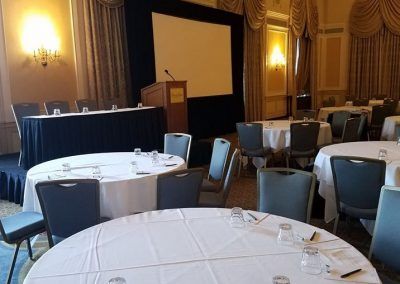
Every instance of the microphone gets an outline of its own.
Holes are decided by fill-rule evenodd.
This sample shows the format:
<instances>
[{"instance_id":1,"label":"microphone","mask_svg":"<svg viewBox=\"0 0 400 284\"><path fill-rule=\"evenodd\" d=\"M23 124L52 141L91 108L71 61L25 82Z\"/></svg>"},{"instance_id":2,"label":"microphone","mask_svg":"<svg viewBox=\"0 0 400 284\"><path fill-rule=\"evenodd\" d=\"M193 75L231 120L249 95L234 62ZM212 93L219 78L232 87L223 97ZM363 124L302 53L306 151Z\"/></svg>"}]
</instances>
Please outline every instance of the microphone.
<instances>
[{"instance_id":1,"label":"microphone","mask_svg":"<svg viewBox=\"0 0 400 284\"><path fill-rule=\"evenodd\" d=\"M176 81L174 77L169 73L168 69L165 69L164 71L167 75L173 79L173 81Z\"/></svg>"}]
</instances>

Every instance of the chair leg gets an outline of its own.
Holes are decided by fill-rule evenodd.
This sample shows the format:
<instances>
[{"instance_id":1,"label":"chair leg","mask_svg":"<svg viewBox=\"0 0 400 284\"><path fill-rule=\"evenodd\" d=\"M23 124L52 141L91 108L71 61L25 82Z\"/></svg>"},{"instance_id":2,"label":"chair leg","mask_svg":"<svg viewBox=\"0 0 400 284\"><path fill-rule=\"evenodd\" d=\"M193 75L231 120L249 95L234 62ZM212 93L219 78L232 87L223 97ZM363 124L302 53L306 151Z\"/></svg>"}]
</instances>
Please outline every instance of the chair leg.
<instances>
[{"instance_id":1,"label":"chair leg","mask_svg":"<svg viewBox=\"0 0 400 284\"><path fill-rule=\"evenodd\" d=\"M336 235L337 233L337 229L340 218L340 214L338 214L335 219L333 231L333 234Z\"/></svg>"},{"instance_id":2,"label":"chair leg","mask_svg":"<svg viewBox=\"0 0 400 284\"><path fill-rule=\"evenodd\" d=\"M286 167L289 168L289 158L290 157L286 156Z\"/></svg>"},{"instance_id":3,"label":"chair leg","mask_svg":"<svg viewBox=\"0 0 400 284\"><path fill-rule=\"evenodd\" d=\"M5 283L10 284L11 282L11 281L14 269L17 257L20 245L21 245L21 243L17 243L16 246L14 253L13 259L10 267L8 276L7 278L7 282Z\"/></svg>"},{"instance_id":4,"label":"chair leg","mask_svg":"<svg viewBox=\"0 0 400 284\"><path fill-rule=\"evenodd\" d=\"M242 156L240 155L239 159L239 163L237 177L240 178L242 163Z\"/></svg>"},{"instance_id":5,"label":"chair leg","mask_svg":"<svg viewBox=\"0 0 400 284\"><path fill-rule=\"evenodd\" d=\"M28 237L27 242L28 253L31 260L34 260L33 257L32 249L31 244L30 237L29 239Z\"/></svg>"}]
</instances>

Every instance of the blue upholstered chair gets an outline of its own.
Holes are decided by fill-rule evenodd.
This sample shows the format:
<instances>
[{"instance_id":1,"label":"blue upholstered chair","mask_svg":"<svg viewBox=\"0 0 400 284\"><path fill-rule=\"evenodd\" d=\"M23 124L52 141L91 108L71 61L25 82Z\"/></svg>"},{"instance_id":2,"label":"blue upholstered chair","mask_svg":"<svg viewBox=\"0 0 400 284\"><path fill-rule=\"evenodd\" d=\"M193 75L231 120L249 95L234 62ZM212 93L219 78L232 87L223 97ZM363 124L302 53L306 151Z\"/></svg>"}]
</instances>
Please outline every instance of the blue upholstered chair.
<instances>
[{"instance_id":1,"label":"blue upholstered chair","mask_svg":"<svg viewBox=\"0 0 400 284\"><path fill-rule=\"evenodd\" d=\"M386 98L385 97L383 104L388 105L390 105L390 109L391 109L390 115L395 115L396 113L397 108L399 103L399 100L398 99Z\"/></svg>"},{"instance_id":2,"label":"blue upholstered chair","mask_svg":"<svg viewBox=\"0 0 400 284\"><path fill-rule=\"evenodd\" d=\"M347 111L337 111L339 112L334 112L332 116L331 128L332 132L332 136L338 138L342 138L343 133L345 124L348 118L349 119L351 117L351 113Z\"/></svg>"},{"instance_id":3,"label":"blue upholstered chair","mask_svg":"<svg viewBox=\"0 0 400 284\"><path fill-rule=\"evenodd\" d=\"M230 147L230 142L225 139L220 138L216 138L214 141L212 155L208 174L207 179L203 179L202 185L201 187L201 191L210 192L218 192L220 191L224 175L226 163Z\"/></svg>"},{"instance_id":4,"label":"blue upholstered chair","mask_svg":"<svg viewBox=\"0 0 400 284\"><path fill-rule=\"evenodd\" d=\"M400 244L398 239L400 234L400 225L399 227L400 213L399 207L400 201L400 187L383 186L380 193L379 203L373 237L369 254L369 258L373 257L389 268L392 269L398 273L400 273Z\"/></svg>"},{"instance_id":5,"label":"blue upholstered chair","mask_svg":"<svg viewBox=\"0 0 400 284\"><path fill-rule=\"evenodd\" d=\"M112 110L112 106L115 105L117 105L118 108L122 108L123 107L120 99L118 98L112 98L108 99L104 99L103 101L103 104L104 110Z\"/></svg>"},{"instance_id":6,"label":"blue upholstered chair","mask_svg":"<svg viewBox=\"0 0 400 284\"><path fill-rule=\"evenodd\" d=\"M316 177L314 173L307 172L295 169L285 168L268 168L266 169L258 169L257 174L257 210L259 211L277 215L309 223L310 219L313 199L315 189Z\"/></svg>"},{"instance_id":7,"label":"blue upholstered chair","mask_svg":"<svg viewBox=\"0 0 400 284\"><path fill-rule=\"evenodd\" d=\"M203 176L203 170L199 167L194 169L190 169L170 172L165 174L159 175L157 179L157 210L179 208L197 207L198 205L199 194Z\"/></svg>"},{"instance_id":8,"label":"blue upholstered chair","mask_svg":"<svg viewBox=\"0 0 400 284\"><path fill-rule=\"evenodd\" d=\"M304 110L298 110L297 109L295 118L298 120L303 120L305 117L309 119L316 119L316 110L302 109Z\"/></svg>"},{"instance_id":9,"label":"blue upholstered chair","mask_svg":"<svg viewBox=\"0 0 400 284\"><path fill-rule=\"evenodd\" d=\"M334 235L337 231L337 227L341 214L347 215L355 218L362 219L375 220L377 212L380 190L385 181L386 163L382 160L372 159L360 157L342 156L332 156L330 159L334 182L337 211L334 228Z\"/></svg>"},{"instance_id":10,"label":"blue upholstered chair","mask_svg":"<svg viewBox=\"0 0 400 284\"><path fill-rule=\"evenodd\" d=\"M17 104L13 104L11 105L14 117L16 122L19 135L21 138L22 118L26 116L31 116L40 115L39 103L19 103Z\"/></svg>"},{"instance_id":11,"label":"blue upholstered chair","mask_svg":"<svg viewBox=\"0 0 400 284\"><path fill-rule=\"evenodd\" d=\"M239 150L235 149L234 153L232 155L227 172L223 181L222 191L218 192L200 192L199 206L204 207L226 207L226 201L228 197L231 187L233 180L234 174L237 167L239 155Z\"/></svg>"},{"instance_id":12,"label":"blue upholstered chair","mask_svg":"<svg viewBox=\"0 0 400 284\"><path fill-rule=\"evenodd\" d=\"M353 102L353 106L368 106L369 104L369 99L367 98L358 98L360 99L355 99Z\"/></svg>"},{"instance_id":13,"label":"blue upholstered chair","mask_svg":"<svg viewBox=\"0 0 400 284\"><path fill-rule=\"evenodd\" d=\"M47 115L50 115L54 113L54 109L60 109L60 113L68 113L70 112L69 103L66 101L51 101L47 102L44 102L44 105L46 112Z\"/></svg>"},{"instance_id":14,"label":"blue upholstered chair","mask_svg":"<svg viewBox=\"0 0 400 284\"><path fill-rule=\"evenodd\" d=\"M301 122L299 123L292 123L290 126L290 147L285 149L286 163L288 169L289 167L289 162L291 158L307 158L309 159L315 156L317 152L317 145L320 126L320 122Z\"/></svg>"},{"instance_id":15,"label":"blue upholstered chair","mask_svg":"<svg viewBox=\"0 0 400 284\"><path fill-rule=\"evenodd\" d=\"M75 100L76 107L78 112L82 112L84 107L87 107L89 111L97 111L98 109L97 103L95 100L87 99L81 99L79 100Z\"/></svg>"},{"instance_id":16,"label":"blue upholstered chair","mask_svg":"<svg viewBox=\"0 0 400 284\"><path fill-rule=\"evenodd\" d=\"M345 122L343 132L341 137L340 138L336 137L333 138L333 142L336 143L343 143L354 142L359 141L359 137L358 133L359 127L361 120L360 118L348 118Z\"/></svg>"},{"instance_id":17,"label":"blue upholstered chair","mask_svg":"<svg viewBox=\"0 0 400 284\"><path fill-rule=\"evenodd\" d=\"M239 171L238 176L240 176L240 172L242 165L242 157L246 156L247 157L261 157L266 158L271 152L271 148L263 146L263 125L260 123L237 123L236 126L238 137L240 150L239 167ZM265 168L267 159L265 159Z\"/></svg>"},{"instance_id":18,"label":"blue upholstered chair","mask_svg":"<svg viewBox=\"0 0 400 284\"><path fill-rule=\"evenodd\" d=\"M369 127L368 135L370 140L379 140L381 136L381 132L385 118L392 115L392 106L390 105L377 105L372 107L371 120Z\"/></svg>"},{"instance_id":19,"label":"blue upholstered chair","mask_svg":"<svg viewBox=\"0 0 400 284\"><path fill-rule=\"evenodd\" d=\"M187 164L189 163L189 159L190 151L192 136L188 134L180 133L167 133L164 137L164 153L178 156L185 160Z\"/></svg>"},{"instance_id":20,"label":"blue upholstered chair","mask_svg":"<svg viewBox=\"0 0 400 284\"><path fill-rule=\"evenodd\" d=\"M66 238L80 231L100 223L99 186L99 181L94 179L79 179L75 180L60 180L40 182L35 186L44 218L48 236L49 245L51 247Z\"/></svg>"},{"instance_id":21,"label":"blue upholstered chair","mask_svg":"<svg viewBox=\"0 0 400 284\"><path fill-rule=\"evenodd\" d=\"M359 142L363 137L364 130L368 129L367 128L368 113L364 112L362 112L359 118L360 118L360 122L359 127L357 131L358 138Z\"/></svg>"},{"instance_id":22,"label":"blue upholstered chair","mask_svg":"<svg viewBox=\"0 0 400 284\"><path fill-rule=\"evenodd\" d=\"M30 242L30 238L41 233L45 231L45 226L42 214L34 212L21 212L14 215L6 217L0 219L0 230L1 236L4 241L9 244L15 244L15 249L14 254L7 278L7 284L11 283L12 276L20 246L22 242L26 240L28 249L29 257L33 260L32 250Z\"/></svg>"},{"instance_id":23,"label":"blue upholstered chair","mask_svg":"<svg viewBox=\"0 0 400 284\"><path fill-rule=\"evenodd\" d=\"M396 140L397 139L399 139L400 137L400 124L396 124L395 129Z\"/></svg>"}]
</instances>

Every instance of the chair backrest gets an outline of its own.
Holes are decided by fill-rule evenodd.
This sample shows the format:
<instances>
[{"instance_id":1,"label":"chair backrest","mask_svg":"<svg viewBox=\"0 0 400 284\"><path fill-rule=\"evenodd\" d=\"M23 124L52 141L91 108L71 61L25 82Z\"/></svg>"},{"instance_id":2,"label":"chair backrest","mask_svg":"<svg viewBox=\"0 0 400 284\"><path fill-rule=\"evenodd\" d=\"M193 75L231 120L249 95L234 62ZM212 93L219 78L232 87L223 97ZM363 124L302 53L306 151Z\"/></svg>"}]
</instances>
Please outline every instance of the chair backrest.
<instances>
[{"instance_id":1,"label":"chair backrest","mask_svg":"<svg viewBox=\"0 0 400 284\"><path fill-rule=\"evenodd\" d=\"M372 107L371 125L376 126L382 126L386 117L391 116L392 112L392 107L389 105L378 105Z\"/></svg>"},{"instance_id":2,"label":"chair backrest","mask_svg":"<svg viewBox=\"0 0 400 284\"><path fill-rule=\"evenodd\" d=\"M396 124L395 126L395 130L396 138L399 139L400 137L400 124Z\"/></svg>"},{"instance_id":3,"label":"chair backrest","mask_svg":"<svg viewBox=\"0 0 400 284\"><path fill-rule=\"evenodd\" d=\"M361 140L361 138L363 134L365 128L367 124L368 114L369 113L361 113L360 118L359 116L360 120L359 127L357 131L358 139L359 140Z\"/></svg>"},{"instance_id":4,"label":"chair backrest","mask_svg":"<svg viewBox=\"0 0 400 284\"><path fill-rule=\"evenodd\" d=\"M382 160L373 159L361 157L343 156L332 156L330 159L334 183L337 208L340 213L340 208L346 206L350 211L346 213L356 217L368 219L374 219L378 205L380 190L385 182L386 162Z\"/></svg>"},{"instance_id":5,"label":"chair backrest","mask_svg":"<svg viewBox=\"0 0 400 284\"><path fill-rule=\"evenodd\" d=\"M292 123L290 126L290 148L291 152L295 151L300 152L314 151L317 146L318 138L320 127L320 122L302 122L300 123Z\"/></svg>"},{"instance_id":6,"label":"chair backrest","mask_svg":"<svg viewBox=\"0 0 400 284\"><path fill-rule=\"evenodd\" d=\"M225 168L228 155L230 147L230 142L225 139L220 138L216 138L214 141L212 154L209 171L208 178L217 181L221 181L224 175Z\"/></svg>"},{"instance_id":7,"label":"chair backrest","mask_svg":"<svg viewBox=\"0 0 400 284\"><path fill-rule=\"evenodd\" d=\"M164 137L164 153L178 156L185 160L187 164L189 163L189 159L191 144L192 136L188 134L180 133L167 133Z\"/></svg>"},{"instance_id":8,"label":"chair backrest","mask_svg":"<svg viewBox=\"0 0 400 284\"><path fill-rule=\"evenodd\" d=\"M343 143L350 142L354 142L359 141L359 137L358 132L361 119L362 118L348 118L345 123L342 137L342 141Z\"/></svg>"},{"instance_id":9,"label":"chair backrest","mask_svg":"<svg viewBox=\"0 0 400 284\"><path fill-rule=\"evenodd\" d=\"M75 100L76 107L78 112L82 112L83 111L83 107L87 107L89 111L97 111L98 109L97 103L95 100L89 99L82 99L78 100Z\"/></svg>"},{"instance_id":10,"label":"chair backrest","mask_svg":"<svg viewBox=\"0 0 400 284\"><path fill-rule=\"evenodd\" d=\"M157 179L157 210L179 208L184 208L197 207L203 176L203 172L201 168L196 168L192 169L182 170L159 175Z\"/></svg>"},{"instance_id":11,"label":"chair backrest","mask_svg":"<svg viewBox=\"0 0 400 284\"><path fill-rule=\"evenodd\" d=\"M327 100L323 100L322 104L324 108L325 107L334 107L336 103L335 98L336 97L330 96Z\"/></svg>"},{"instance_id":12,"label":"chair backrest","mask_svg":"<svg viewBox=\"0 0 400 284\"><path fill-rule=\"evenodd\" d=\"M122 108L122 104L120 99L118 98L108 98L110 99L105 99L103 100L103 104L104 110L112 110L112 106L115 105L117 105L118 108Z\"/></svg>"},{"instance_id":13,"label":"chair backrest","mask_svg":"<svg viewBox=\"0 0 400 284\"><path fill-rule=\"evenodd\" d=\"M312 204L315 189L316 177L314 173L288 168L263 168L257 170L257 210L263 212L269 213L309 223L311 214Z\"/></svg>"},{"instance_id":14,"label":"chair backrest","mask_svg":"<svg viewBox=\"0 0 400 284\"><path fill-rule=\"evenodd\" d=\"M250 150L262 149L263 147L263 125L260 123L236 123L236 127L238 135L239 143L241 150L243 149Z\"/></svg>"},{"instance_id":15,"label":"chair backrest","mask_svg":"<svg viewBox=\"0 0 400 284\"><path fill-rule=\"evenodd\" d=\"M377 100L382 100L386 99L386 95L384 94L378 94L372 97L376 98L374 99Z\"/></svg>"},{"instance_id":16,"label":"chair backrest","mask_svg":"<svg viewBox=\"0 0 400 284\"><path fill-rule=\"evenodd\" d=\"M225 204L229 194L232 185L234 174L236 170L238 163L240 150L239 149L235 149L234 153L232 154L228 169L226 174L225 177L222 188L224 204Z\"/></svg>"},{"instance_id":17,"label":"chair backrest","mask_svg":"<svg viewBox=\"0 0 400 284\"><path fill-rule=\"evenodd\" d=\"M334 137L342 137L345 123L351 116L351 113L347 111L337 111L339 112L334 112L332 116L332 121L331 125L332 135Z\"/></svg>"},{"instance_id":18,"label":"chair backrest","mask_svg":"<svg viewBox=\"0 0 400 284\"><path fill-rule=\"evenodd\" d=\"M361 99L357 99L353 101L353 106L368 106L369 104L369 99L367 98L359 98Z\"/></svg>"},{"instance_id":19,"label":"chair backrest","mask_svg":"<svg viewBox=\"0 0 400 284\"><path fill-rule=\"evenodd\" d=\"M400 227L398 223L400 219L400 211L398 207L400 203L400 187L383 186L381 190L377 215L369 255L370 259L372 255L389 268L393 269L398 273L400 273L400 258L398 257L400 254L400 245L398 240L400 233Z\"/></svg>"},{"instance_id":20,"label":"chair backrest","mask_svg":"<svg viewBox=\"0 0 400 284\"><path fill-rule=\"evenodd\" d=\"M66 238L82 230L100 223L99 194L99 181L94 179L60 180L39 182L35 187L43 214L47 232L51 248L54 244L54 238Z\"/></svg>"},{"instance_id":21,"label":"chair backrest","mask_svg":"<svg viewBox=\"0 0 400 284\"><path fill-rule=\"evenodd\" d=\"M389 115L395 115L397 107L398 107L399 102L400 101L396 99L386 98L384 100L384 104L390 105L391 107L391 114Z\"/></svg>"},{"instance_id":22,"label":"chair backrest","mask_svg":"<svg viewBox=\"0 0 400 284\"><path fill-rule=\"evenodd\" d=\"M50 115L54 113L54 109L60 109L60 112L63 113L68 113L70 112L69 103L66 101L50 101L48 102L44 102L44 104L45 110L47 115Z\"/></svg>"},{"instance_id":23,"label":"chair backrest","mask_svg":"<svg viewBox=\"0 0 400 284\"><path fill-rule=\"evenodd\" d=\"M316 117L316 111L314 110L297 110L296 113L296 119L299 120L303 120L304 118L305 117L309 119L315 119Z\"/></svg>"},{"instance_id":24,"label":"chair backrest","mask_svg":"<svg viewBox=\"0 0 400 284\"><path fill-rule=\"evenodd\" d=\"M345 97L345 101L349 101L352 102L357 99L356 98L355 96L347 95Z\"/></svg>"},{"instance_id":25,"label":"chair backrest","mask_svg":"<svg viewBox=\"0 0 400 284\"><path fill-rule=\"evenodd\" d=\"M22 118L26 116L31 116L40 115L39 103L19 103L17 104L12 104L11 107L13 112L14 118L16 122L19 135L21 138Z\"/></svg>"}]
</instances>

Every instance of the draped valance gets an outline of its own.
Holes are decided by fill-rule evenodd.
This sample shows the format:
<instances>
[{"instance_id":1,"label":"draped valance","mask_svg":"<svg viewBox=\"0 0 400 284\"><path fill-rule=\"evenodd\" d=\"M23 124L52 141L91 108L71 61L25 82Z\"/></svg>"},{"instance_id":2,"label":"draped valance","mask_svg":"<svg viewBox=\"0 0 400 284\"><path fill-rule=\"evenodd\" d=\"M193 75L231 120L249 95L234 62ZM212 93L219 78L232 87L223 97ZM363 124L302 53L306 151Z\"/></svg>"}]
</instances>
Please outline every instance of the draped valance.
<instances>
[{"instance_id":1,"label":"draped valance","mask_svg":"<svg viewBox=\"0 0 400 284\"><path fill-rule=\"evenodd\" d=\"M318 9L315 3L315 0L292 0L290 10L290 22L291 28L295 36L298 38L302 36L306 29L308 35L310 39L314 39L318 32Z\"/></svg>"},{"instance_id":2,"label":"draped valance","mask_svg":"<svg viewBox=\"0 0 400 284\"><path fill-rule=\"evenodd\" d=\"M362 38L366 38L371 37L380 31L384 24L393 34L400 35L400 0L357 0L353 5L350 16L350 33L354 36Z\"/></svg>"},{"instance_id":3,"label":"draped valance","mask_svg":"<svg viewBox=\"0 0 400 284\"><path fill-rule=\"evenodd\" d=\"M124 0L97 0L98 2L104 6L108 7L109 8L118 8L124 5Z\"/></svg>"}]
</instances>

